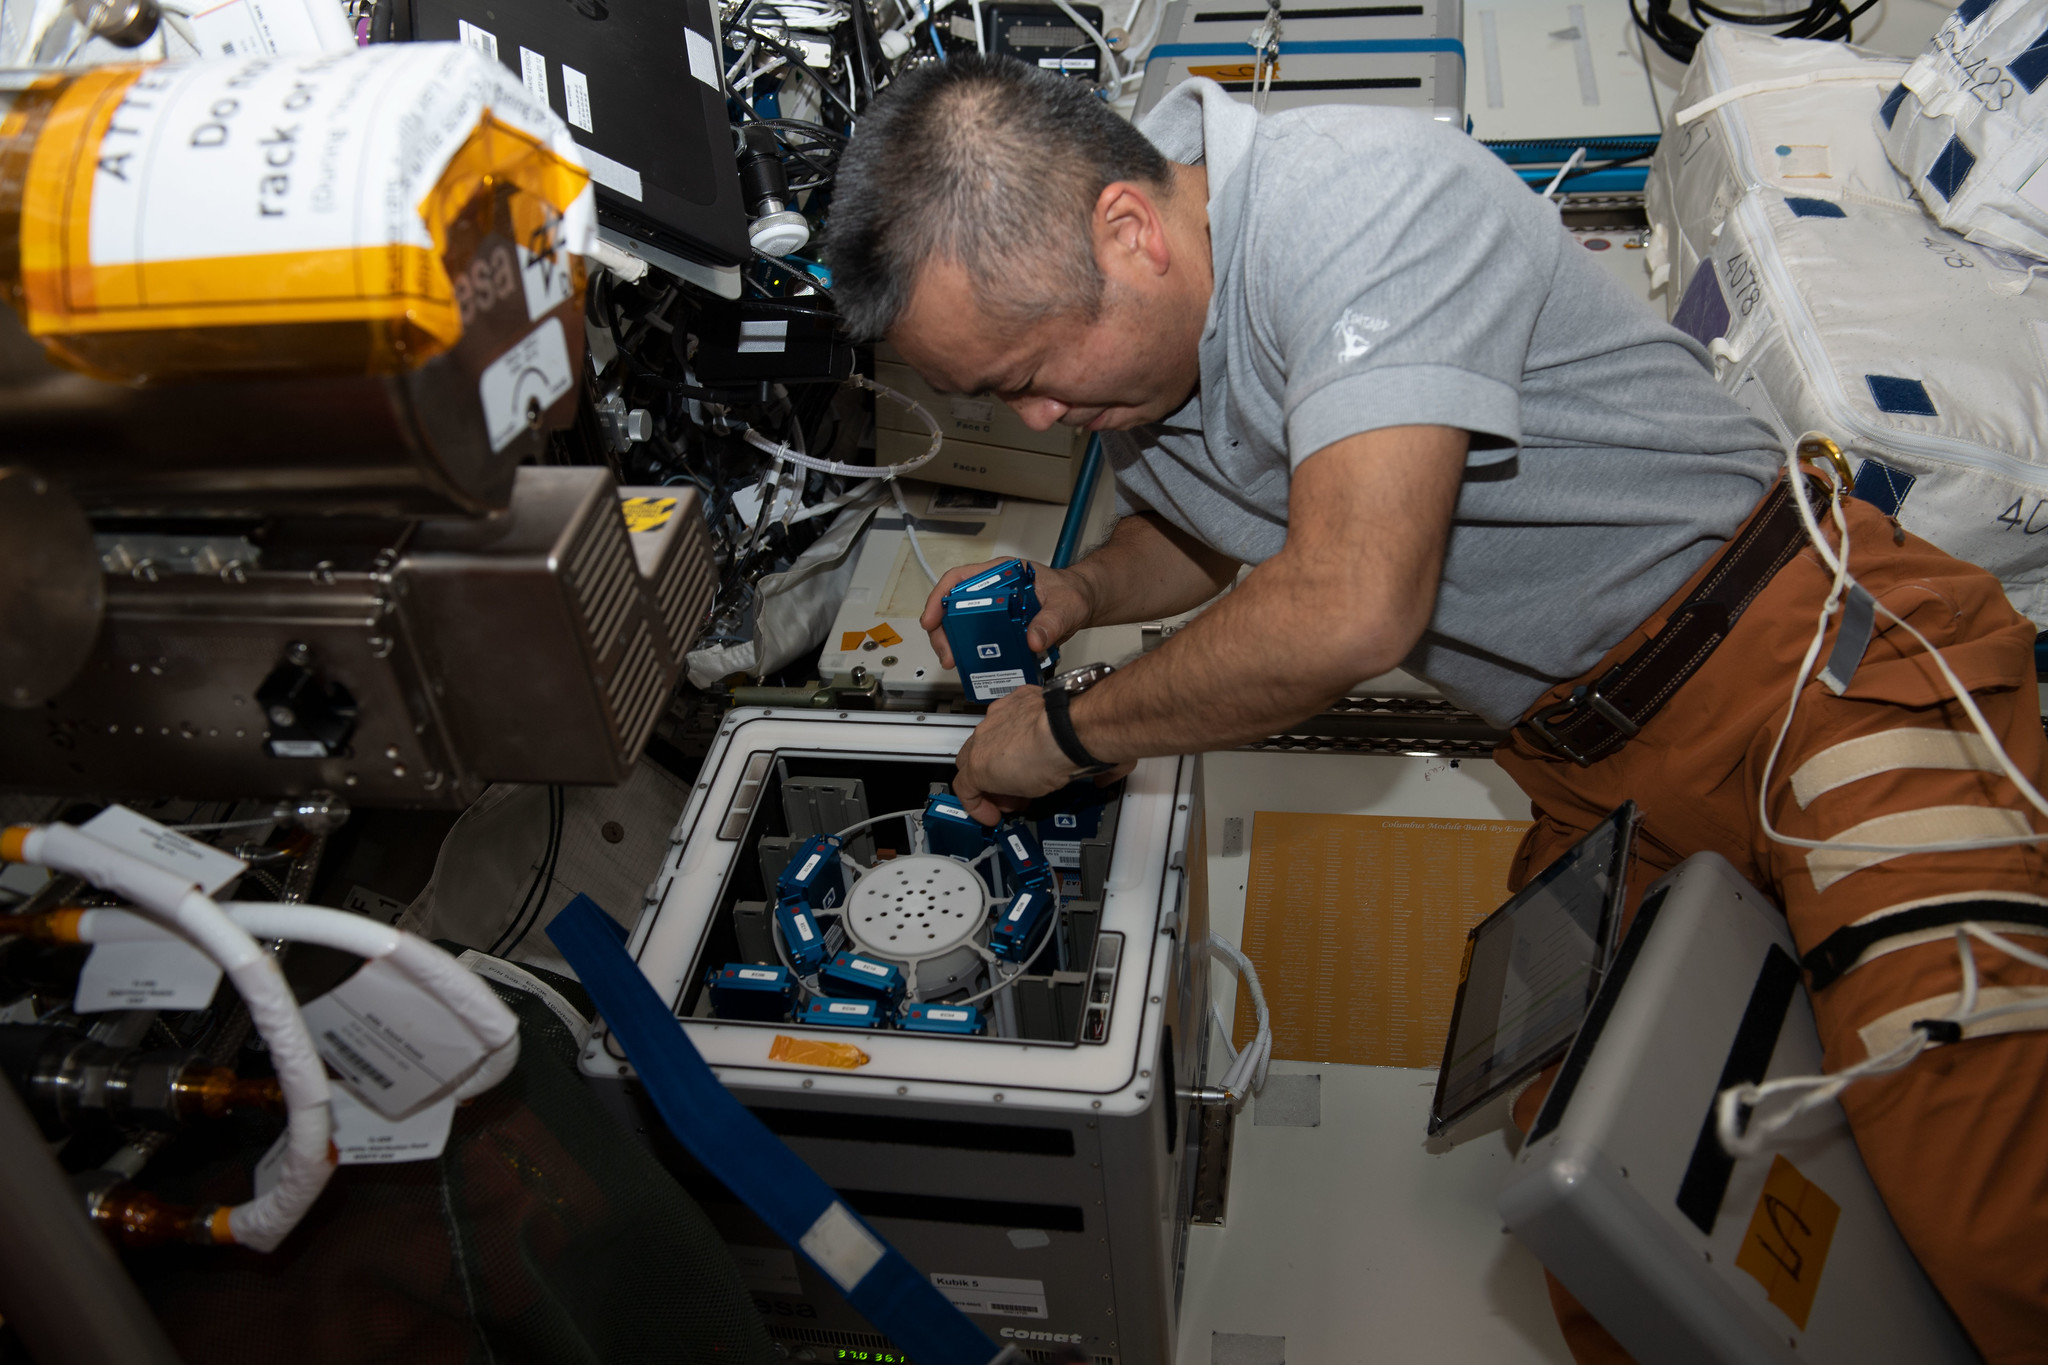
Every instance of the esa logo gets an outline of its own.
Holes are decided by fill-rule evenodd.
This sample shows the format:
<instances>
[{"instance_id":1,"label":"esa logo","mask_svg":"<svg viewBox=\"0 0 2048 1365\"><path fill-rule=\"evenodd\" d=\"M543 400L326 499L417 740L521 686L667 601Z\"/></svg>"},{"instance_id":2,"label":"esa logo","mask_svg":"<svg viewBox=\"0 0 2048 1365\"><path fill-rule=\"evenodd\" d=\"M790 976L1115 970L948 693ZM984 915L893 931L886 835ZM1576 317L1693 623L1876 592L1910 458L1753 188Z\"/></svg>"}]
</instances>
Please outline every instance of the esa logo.
<instances>
[{"instance_id":1,"label":"esa logo","mask_svg":"<svg viewBox=\"0 0 2048 1365\"><path fill-rule=\"evenodd\" d=\"M985 643L977 646L977 655L983 659L992 659L999 658L1002 652L1000 644L990 643Z\"/></svg>"},{"instance_id":2,"label":"esa logo","mask_svg":"<svg viewBox=\"0 0 2048 1365\"><path fill-rule=\"evenodd\" d=\"M1006 1327L1001 1329L999 1335L1005 1339L1063 1344L1080 1344L1084 1339L1082 1334L1065 1334Z\"/></svg>"}]
</instances>

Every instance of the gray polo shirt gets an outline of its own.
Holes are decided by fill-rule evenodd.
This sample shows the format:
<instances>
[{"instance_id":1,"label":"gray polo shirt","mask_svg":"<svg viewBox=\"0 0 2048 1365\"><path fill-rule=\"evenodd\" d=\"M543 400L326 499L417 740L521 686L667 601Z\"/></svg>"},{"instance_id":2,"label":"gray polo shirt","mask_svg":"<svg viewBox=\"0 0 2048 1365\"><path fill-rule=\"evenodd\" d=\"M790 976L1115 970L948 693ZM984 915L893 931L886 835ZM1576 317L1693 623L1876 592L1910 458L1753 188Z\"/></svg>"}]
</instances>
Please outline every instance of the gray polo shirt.
<instances>
[{"instance_id":1,"label":"gray polo shirt","mask_svg":"<svg viewBox=\"0 0 2048 1365\"><path fill-rule=\"evenodd\" d=\"M1357 106L1306 107L1263 117L1201 78L1177 87L1141 125L1168 158L1207 165L1215 287L1201 344L1201 392L1161 424L1105 436L1123 513L1150 510L1222 552L1254 564L1282 549L1292 467L1337 440L1380 427L1423 423L1462 428L1474 435L1433 618L1405 667L1493 723L1510 723L1554 683L1582 673L1686 580L1738 526L1773 481L1781 458L1773 431L1717 388L1702 348L1634 299L1562 228L1558 212L1476 141L1415 111Z\"/></svg>"}]
</instances>

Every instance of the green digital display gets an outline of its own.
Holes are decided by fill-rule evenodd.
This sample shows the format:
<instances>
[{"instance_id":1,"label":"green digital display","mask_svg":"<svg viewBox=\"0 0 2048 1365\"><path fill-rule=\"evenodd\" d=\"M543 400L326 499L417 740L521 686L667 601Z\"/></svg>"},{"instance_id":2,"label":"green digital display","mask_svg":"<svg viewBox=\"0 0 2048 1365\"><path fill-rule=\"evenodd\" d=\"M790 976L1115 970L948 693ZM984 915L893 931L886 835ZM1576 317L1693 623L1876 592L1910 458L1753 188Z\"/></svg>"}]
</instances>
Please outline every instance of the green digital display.
<instances>
[{"instance_id":1,"label":"green digital display","mask_svg":"<svg viewBox=\"0 0 2048 1365\"><path fill-rule=\"evenodd\" d=\"M908 1365L908 1357L895 1352L865 1349L847 1348L839 1348L836 1359L844 1361L877 1362L887 1365Z\"/></svg>"}]
</instances>

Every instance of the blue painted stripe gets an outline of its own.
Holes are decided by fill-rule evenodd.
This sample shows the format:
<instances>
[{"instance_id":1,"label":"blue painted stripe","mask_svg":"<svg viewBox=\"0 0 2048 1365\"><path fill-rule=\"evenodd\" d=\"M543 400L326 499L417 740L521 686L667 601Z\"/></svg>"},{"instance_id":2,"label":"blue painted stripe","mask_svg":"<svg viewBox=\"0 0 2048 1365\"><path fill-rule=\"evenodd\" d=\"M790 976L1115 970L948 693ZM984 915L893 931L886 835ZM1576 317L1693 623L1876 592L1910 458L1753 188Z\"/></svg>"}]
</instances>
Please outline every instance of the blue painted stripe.
<instances>
[{"instance_id":1,"label":"blue painted stripe","mask_svg":"<svg viewBox=\"0 0 2048 1365\"><path fill-rule=\"evenodd\" d=\"M831 1188L720 1083L696 1051L679 1022L626 951L620 927L587 896L579 894L545 929L573 968L626 1053L666 1125L692 1154L800 1255L802 1238L839 1199ZM856 1309L921 1365L991 1365L1000 1352L992 1341L857 1214L844 1211L884 1248L882 1256L845 1295Z\"/></svg>"},{"instance_id":2,"label":"blue painted stripe","mask_svg":"<svg viewBox=\"0 0 2048 1365\"><path fill-rule=\"evenodd\" d=\"M1647 184L1648 168L1640 166L1628 166L1575 175L1560 186L1560 193L1627 192L1641 192ZM1518 168L1518 173L1533 189L1542 190L1556 176L1559 166L1554 166L1529 169Z\"/></svg>"},{"instance_id":3,"label":"blue painted stripe","mask_svg":"<svg viewBox=\"0 0 2048 1365\"><path fill-rule=\"evenodd\" d=\"M1282 63L1287 56L1323 53L1350 54L1395 53L1446 53L1454 55L1463 63L1467 57L1463 43L1454 39L1431 38L1427 39L1342 40L1282 42L1279 55ZM1249 42L1238 44L1170 44L1154 46L1147 58L1148 67L1154 61L1179 57L1220 57L1255 58L1257 51Z\"/></svg>"}]
</instances>

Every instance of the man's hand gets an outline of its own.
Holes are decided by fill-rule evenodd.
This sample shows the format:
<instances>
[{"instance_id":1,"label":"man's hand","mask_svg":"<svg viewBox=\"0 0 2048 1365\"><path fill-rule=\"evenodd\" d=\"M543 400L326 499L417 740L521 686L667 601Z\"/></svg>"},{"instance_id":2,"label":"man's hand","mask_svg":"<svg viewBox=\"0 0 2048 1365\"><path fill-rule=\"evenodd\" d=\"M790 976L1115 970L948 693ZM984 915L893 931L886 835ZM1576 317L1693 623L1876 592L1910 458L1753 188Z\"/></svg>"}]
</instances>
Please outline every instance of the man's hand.
<instances>
[{"instance_id":1,"label":"man's hand","mask_svg":"<svg viewBox=\"0 0 2048 1365\"><path fill-rule=\"evenodd\" d=\"M1074 765L1054 740L1045 717L1043 693L1038 687L1024 687L995 702L958 754L953 791L972 817L984 824L995 825L1005 814L1022 809L1032 798L1058 790L1074 780ZM1097 776L1098 785L1113 782L1130 772L1131 764Z\"/></svg>"},{"instance_id":2,"label":"man's hand","mask_svg":"<svg viewBox=\"0 0 2048 1365\"><path fill-rule=\"evenodd\" d=\"M1035 586L1041 608L1027 629L1027 646L1034 655L1041 655L1090 624L1095 610L1087 582L1078 574L1030 561L1035 572ZM953 587L1009 560L1005 558L948 570L931 591L919 622L927 630L941 666L951 669L956 665L943 629L943 598Z\"/></svg>"}]
</instances>

